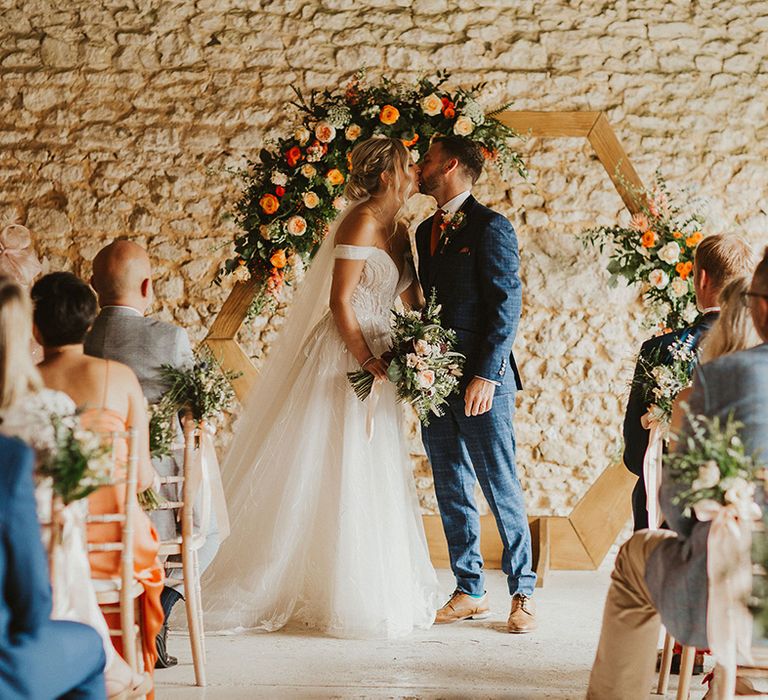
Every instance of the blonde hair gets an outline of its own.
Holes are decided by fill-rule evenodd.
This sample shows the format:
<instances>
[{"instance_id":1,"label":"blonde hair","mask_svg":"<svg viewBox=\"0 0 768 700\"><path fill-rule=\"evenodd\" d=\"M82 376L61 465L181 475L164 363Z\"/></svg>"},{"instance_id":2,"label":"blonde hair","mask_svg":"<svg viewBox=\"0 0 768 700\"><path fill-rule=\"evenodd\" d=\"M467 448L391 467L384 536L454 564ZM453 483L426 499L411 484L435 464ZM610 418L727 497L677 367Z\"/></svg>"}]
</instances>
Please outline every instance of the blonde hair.
<instances>
[{"instance_id":1,"label":"blonde hair","mask_svg":"<svg viewBox=\"0 0 768 700\"><path fill-rule=\"evenodd\" d=\"M399 139L380 136L367 139L353 148L350 158L350 171L344 195L351 201L364 199L376 193L379 189L381 182L380 176L385 172L392 173L397 177L404 175L410 162L409 152Z\"/></svg>"},{"instance_id":2,"label":"blonde hair","mask_svg":"<svg viewBox=\"0 0 768 700\"><path fill-rule=\"evenodd\" d=\"M697 269L706 271L716 289L722 289L729 280L735 277L751 275L755 265L754 253L749 243L743 238L735 234L716 234L704 238L698 245L695 255L695 265Z\"/></svg>"},{"instance_id":3,"label":"blonde hair","mask_svg":"<svg viewBox=\"0 0 768 700\"><path fill-rule=\"evenodd\" d=\"M728 281L718 297L721 309L718 319L708 333L702 344L702 362L708 362L728 354L756 346L761 342L753 324L749 308L743 301L742 293L748 291L750 284L750 279L744 275Z\"/></svg>"},{"instance_id":4,"label":"blonde hair","mask_svg":"<svg viewBox=\"0 0 768 700\"><path fill-rule=\"evenodd\" d=\"M6 276L0 275L0 410L5 410L15 405L26 396L42 388L42 381L32 359L31 347L32 331L32 312L31 303L27 294L18 284Z\"/></svg>"}]
</instances>

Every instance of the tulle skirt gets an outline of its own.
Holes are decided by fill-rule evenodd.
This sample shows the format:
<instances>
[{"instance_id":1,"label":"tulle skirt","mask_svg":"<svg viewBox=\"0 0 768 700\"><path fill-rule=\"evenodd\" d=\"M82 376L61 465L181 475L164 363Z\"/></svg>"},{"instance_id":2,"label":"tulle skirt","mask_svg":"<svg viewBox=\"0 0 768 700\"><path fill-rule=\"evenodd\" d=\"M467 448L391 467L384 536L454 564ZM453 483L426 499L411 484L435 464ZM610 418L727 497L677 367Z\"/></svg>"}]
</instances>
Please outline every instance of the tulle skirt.
<instances>
[{"instance_id":1,"label":"tulle skirt","mask_svg":"<svg viewBox=\"0 0 768 700\"><path fill-rule=\"evenodd\" d=\"M438 602L438 582L430 561L403 432L402 417L392 384L382 382L376 407L357 399L345 375L359 366L347 351L329 315L320 322L299 354L279 396L253 397L273 405L259 426L240 423L223 471L249 475L225 486L232 520L231 534L203 581L206 630L254 629L275 631L293 620L333 636L355 638L394 638L431 625ZM383 344L384 337L369 339L371 346ZM373 431L366 430L367 419L373 417Z\"/></svg>"}]
</instances>

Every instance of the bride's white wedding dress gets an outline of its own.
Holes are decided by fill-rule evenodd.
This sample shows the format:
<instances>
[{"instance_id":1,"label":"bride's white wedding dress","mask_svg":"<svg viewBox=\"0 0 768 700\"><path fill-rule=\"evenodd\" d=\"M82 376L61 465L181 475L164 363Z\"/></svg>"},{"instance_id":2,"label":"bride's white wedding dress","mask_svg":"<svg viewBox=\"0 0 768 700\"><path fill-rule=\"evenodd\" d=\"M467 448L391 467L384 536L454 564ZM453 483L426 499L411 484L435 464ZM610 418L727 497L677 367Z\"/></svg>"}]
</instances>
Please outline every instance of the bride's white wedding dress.
<instances>
[{"instance_id":1,"label":"bride's white wedding dress","mask_svg":"<svg viewBox=\"0 0 768 700\"><path fill-rule=\"evenodd\" d=\"M396 402L394 385L382 382L370 440L366 428L370 400L361 403L350 386L346 374L360 368L341 339L328 308L329 277L334 258L366 260L362 275L351 302L369 348L378 356L390 347L390 312L395 299L413 280L408 264L401 275L391 256L381 248L332 244L327 240L300 290L296 320L289 315L287 338L281 338L253 391L222 469L230 514L234 514L231 533L203 581L206 629L218 630L248 629L277 630L293 619L333 636L355 638L393 638L432 624L438 603L438 584L429 556L403 431L401 411ZM301 332L297 326L324 309L321 320Z\"/></svg>"}]
</instances>

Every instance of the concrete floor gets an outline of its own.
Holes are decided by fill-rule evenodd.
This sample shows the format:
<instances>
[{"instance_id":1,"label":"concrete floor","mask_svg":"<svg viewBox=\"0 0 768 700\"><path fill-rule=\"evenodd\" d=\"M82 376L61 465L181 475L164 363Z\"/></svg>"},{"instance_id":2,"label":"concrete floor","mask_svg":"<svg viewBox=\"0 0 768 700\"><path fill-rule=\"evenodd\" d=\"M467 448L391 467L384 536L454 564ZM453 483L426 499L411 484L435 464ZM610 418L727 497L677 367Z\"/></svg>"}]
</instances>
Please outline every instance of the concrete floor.
<instances>
[{"instance_id":1,"label":"concrete floor","mask_svg":"<svg viewBox=\"0 0 768 700\"><path fill-rule=\"evenodd\" d=\"M208 688L195 688L187 636L173 633L168 647L181 661L176 668L156 671L157 699L164 700L283 698L407 698L457 700L461 698L503 698L525 700L583 698L597 642L610 569L608 561L596 572L552 572L543 589L536 590L540 627L534 634L515 636L504 631L509 605L504 576L498 571L489 572L488 587L493 616L490 620L465 622L433 628L396 641L357 641L329 639L292 627L274 633L207 637ZM454 583L449 571L438 572L447 597ZM699 685L701 677L694 677L694 698L700 698ZM668 697L674 697L675 675ZM173 618L182 612L177 605Z\"/></svg>"}]
</instances>

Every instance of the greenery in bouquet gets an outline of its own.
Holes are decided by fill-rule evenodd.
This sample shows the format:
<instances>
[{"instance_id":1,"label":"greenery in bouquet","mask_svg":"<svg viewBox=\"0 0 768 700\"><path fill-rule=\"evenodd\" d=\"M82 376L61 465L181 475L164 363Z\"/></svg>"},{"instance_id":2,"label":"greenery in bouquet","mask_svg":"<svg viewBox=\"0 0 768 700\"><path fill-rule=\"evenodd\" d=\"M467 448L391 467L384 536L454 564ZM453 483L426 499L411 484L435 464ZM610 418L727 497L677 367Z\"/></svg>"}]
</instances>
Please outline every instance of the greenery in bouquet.
<instances>
[{"instance_id":1,"label":"greenery in bouquet","mask_svg":"<svg viewBox=\"0 0 768 700\"><path fill-rule=\"evenodd\" d=\"M148 406L149 426L149 439L150 455L154 458L160 458L170 455L176 434L174 423L174 419L178 412L178 408L165 395L159 402Z\"/></svg>"},{"instance_id":2,"label":"greenery in bouquet","mask_svg":"<svg viewBox=\"0 0 768 700\"><path fill-rule=\"evenodd\" d=\"M224 370L211 351L204 348L195 352L194 361L190 366L174 367L170 365L163 365L161 369L162 379L169 387L163 396L162 403L176 411L189 410L196 421L210 421L231 408L235 397L231 382L240 376L240 372Z\"/></svg>"},{"instance_id":3,"label":"greenery in bouquet","mask_svg":"<svg viewBox=\"0 0 768 700\"><path fill-rule=\"evenodd\" d=\"M51 478L54 492L59 495L65 505L86 497L98 488L111 480L113 463L109 449L104 440L104 436L83 428L77 415L65 415L51 414L50 419L53 432L53 440L46 450L38 451L38 462L37 471L40 476Z\"/></svg>"},{"instance_id":4,"label":"greenery in bouquet","mask_svg":"<svg viewBox=\"0 0 768 700\"><path fill-rule=\"evenodd\" d=\"M724 423L718 418L708 418L688 414L687 418L690 428L676 451L665 456L665 469L672 480L682 486L674 502L683 505L685 515L689 517L698 505L706 501L713 501L721 505L733 505L744 511L754 510L755 479L758 472L758 465L753 457L747 454L745 447L739 436L742 424L730 417Z\"/></svg>"},{"instance_id":5,"label":"greenery in bouquet","mask_svg":"<svg viewBox=\"0 0 768 700\"><path fill-rule=\"evenodd\" d=\"M700 211L684 211L672 195L663 177L657 172L654 186L650 191L634 188L628 183L623 183L640 210L632 216L628 226L603 226L588 230L583 235L585 243L610 252L608 270L611 275L610 284L614 287L622 277L629 284L640 284L644 300L651 310L649 325L656 326L659 332L667 332L691 325L699 318L699 312L696 306L693 284L693 264L696 248L704 236L702 229L704 217Z\"/></svg>"},{"instance_id":6,"label":"greenery in bouquet","mask_svg":"<svg viewBox=\"0 0 768 700\"><path fill-rule=\"evenodd\" d=\"M431 415L443 416L443 407L450 395L457 390L466 357L455 351L456 343L455 333L441 325L440 316L441 307L437 304L433 293L423 310L392 311L394 319L392 357L388 370L388 377L396 386L398 399L413 406L419 418L424 424L428 424ZM347 374L359 399L365 400L371 392L374 380L372 375L364 370Z\"/></svg>"},{"instance_id":7,"label":"greenery in bouquet","mask_svg":"<svg viewBox=\"0 0 768 700\"><path fill-rule=\"evenodd\" d=\"M690 385L693 370L697 361L697 352L690 339L677 341L668 349L658 349L652 354L646 357L641 355L638 364L638 370L632 381L641 390L644 403L650 406L649 411L653 419L665 425L669 424L674 403L681 391ZM667 355L671 361L663 362Z\"/></svg>"},{"instance_id":8,"label":"greenery in bouquet","mask_svg":"<svg viewBox=\"0 0 768 700\"><path fill-rule=\"evenodd\" d=\"M493 117L499 112L486 112L478 101L485 88L484 84L468 89L449 90L444 87L449 75L441 71L434 80L425 78L410 86L386 80L376 84L367 84L361 71L345 88L312 92L308 97L295 89L293 132L266 145L240 174L244 183L244 190L234 212L234 219L240 230L234 241L235 255L226 261L219 275L232 274L239 281L256 280L257 290L252 313L271 308L284 283L290 282L296 267L309 262L328 233L330 223L346 205L343 194L349 171L349 155L357 142L376 135L398 138L409 148L414 162L423 157L434 134L455 134L470 138L480 144L486 157L508 175L514 172L527 176L524 163L511 144L520 135Z\"/></svg>"}]
</instances>

